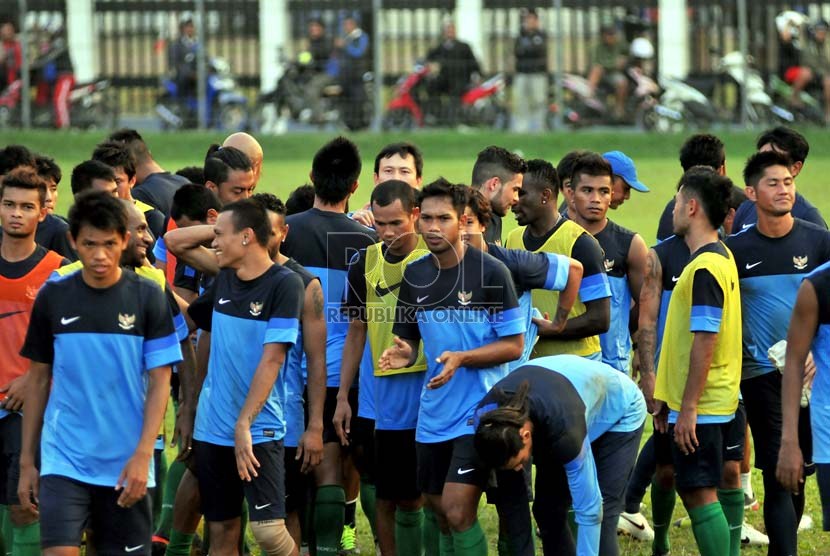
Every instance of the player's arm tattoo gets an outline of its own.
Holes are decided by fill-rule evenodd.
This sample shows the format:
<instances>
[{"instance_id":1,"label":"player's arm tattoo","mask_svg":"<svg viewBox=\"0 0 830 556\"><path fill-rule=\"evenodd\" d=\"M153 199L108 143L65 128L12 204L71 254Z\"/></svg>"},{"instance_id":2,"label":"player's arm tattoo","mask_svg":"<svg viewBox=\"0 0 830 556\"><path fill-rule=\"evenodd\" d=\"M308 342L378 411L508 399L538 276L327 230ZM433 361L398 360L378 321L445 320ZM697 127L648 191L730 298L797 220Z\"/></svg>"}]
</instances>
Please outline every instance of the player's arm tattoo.
<instances>
[{"instance_id":1,"label":"player's arm tattoo","mask_svg":"<svg viewBox=\"0 0 830 556\"><path fill-rule=\"evenodd\" d=\"M654 250L650 249L647 256L644 278L640 293L639 306L639 321L637 342L641 373L654 372L654 360L656 351L657 335L657 324L662 294L662 270L659 258Z\"/></svg>"}]
</instances>

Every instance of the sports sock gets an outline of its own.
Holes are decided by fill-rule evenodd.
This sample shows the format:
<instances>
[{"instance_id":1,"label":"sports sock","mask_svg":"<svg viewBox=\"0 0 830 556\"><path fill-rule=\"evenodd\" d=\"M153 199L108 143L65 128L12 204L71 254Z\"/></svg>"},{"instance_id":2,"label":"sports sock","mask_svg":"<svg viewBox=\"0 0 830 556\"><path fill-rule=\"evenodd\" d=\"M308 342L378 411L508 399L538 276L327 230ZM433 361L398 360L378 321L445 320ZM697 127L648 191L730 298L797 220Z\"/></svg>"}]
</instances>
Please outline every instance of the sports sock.
<instances>
[{"instance_id":1,"label":"sports sock","mask_svg":"<svg viewBox=\"0 0 830 556\"><path fill-rule=\"evenodd\" d=\"M373 539L377 539L376 525L375 521L376 509L376 494L375 485L365 481L361 477L360 488L360 501L361 507L369 523L373 535Z\"/></svg>"},{"instance_id":2,"label":"sports sock","mask_svg":"<svg viewBox=\"0 0 830 556\"><path fill-rule=\"evenodd\" d=\"M687 511L692 523L693 532L701 556L723 556L725 547L730 545L729 528L720 502L714 502Z\"/></svg>"},{"instance_id":3,"label":"sports sock","mask_svg":"<svg viewBox=\"0 0 830 556\"><path fill-rule=\"evenodd\" d=\"M661 487L658 481L652 481L651 493L652 509L652 516L654 532L653 551L656 554L663 554L668 553L670 549L669 532L673 511L676 501L676 493L674 489L667 490Z\"/></svg>"},{"instance_id":4,"label":"sports sock","mask_svg":"<svg viewBox=\"0 0 830 556\"><path fill-rule=\"evenodd\" d=\"M40 541L40 522L36 522L23 526L13 526L13 539L11 552L12 556L38 556L41 554Z\"/></svg>"},{"instance_id":5,"label":"sports sock","mask_svg":"<svg viewBox=\"0 0 830 556\"><path fill-rule=\"evenodd\" d=\"M344 525L352 528L356 527L356 513L357 499L345 502L344 513Z\"/></svg>"},{"instance_id":6,"label":"sports sock","mask_svg":"<svg viewBox=\"0 0 830 556\"><path fill-rule=\"evenodd\" d=\"M632 514L640 512L640 505L651 482L656 468L656 457L654 447L653 435L646 442L643 446L640 452L625 492L624 511Z\"/></svg>"},{"instance_id":7,"label":"sports sock","mask_svg":"<svg viewBox=\"0 0 830 556\"><path fill-rule=\"evenodd\" d=\"M165 556L189 556L191 552L191 547L195 534L182 533L171 527L170 532L169 542L166 549Z\"/></svg>"},{"instance_id":8,"label":"sports sock","mask_svg":"<svg viewBox=\"0 0 830 556\"><path fill-rule=\"evenodd\" d=\"M173 519L173 505L178 487L182 477L186 469L186 465L182 462L178 461L174 461L168 468L162 496L161 512L156 529L155 534L168 539L170 538Z\"/></svg>"},{"instance_id":9,"label":"sports sock","mask_svg":"<svg viewBox=\"0 0 830 556\"><path fill-rule=\"evenodd\" d=\"M313 528L315 536L317 554L336 554L339 550L344 524L345 490L339 485L326 485L318 488L314 507Z\"/></svg>"},{"instance_id":10,"label":"sports sock","mask_svg":"<svg viewBox=\"0 0 830 556\"><path fill-rule=\"evenodd\" d=\"M151 498L154 530L159 525L162 511L162 501L167 472L167 459L163 448L154 450L155 462L155 479L156 485L153 490L153 494Z\"/></svg>"},{"instance_id":11,"label":"sports sock","mask_svg":"<svg viewBox=\"0 0 830 556\"><path fill-rule=\"evenodd\" d=\"M754 492L752 487L751 478L751 471L746 473L741 473L741 486L743 490L747 497L752 498L754 497Z\"/></svg>"},{"instance_id":12,"label":"sports sock","mask_svg":"<svg viewBox=\"0 0 830 556\"><path fill-rule=\"evenodd\" d=\"M462 532L452 532L454 552L456 556L487 556L488 550L487 541L483 531L478 520L475 520L474 524L469 528Z\"/></svg>"},{"instance_id":13,"label":"sports sock","mask_svg":"<svg viewBox=\"0 0 830 556\"><path fill-rule=\"evenodd\" d=\"M432 509L425 507L423 509L424 517L422 533L422 544L425 556L439 556L440 552L440 540L441 534L437 523L437 519Z\"/></svg>"},{"instance_id":14,"label":"sports sock","mask_svg":"<svg viewBox=\"0 0 830 556\"><path fill-rule=\"evenodd\" d=\"M397 509L395 513L395 537L397 552L398 556L422 556L422 530L424 523L424 514L422 510L412 511L408 511Z\"/></svg>"},{"instance_id":15,"label":"sports sock","mask_svg":"<svg viewBox=\"0 0 830 556\"><path fill-rule=\"evenodd\" d=\"M717 494L725 517L729 528L730 540L730 547L729 556L737 556L740 554L741 542L741 536L744 514L744 491L741 487L740 489L719 489Z\"/></svg>"},{"instance_id":16,"label":"sports sock","mask_svg":"<svg viewBox=\"0 0 830 556\"><path fill-rule=\"evenodd\" d=\"M454 541L452 533L446 534L440 533L439 542L439 550L440 556L455 556Z\"/></svg>"},{"instance_id":17,"label":"sports sock","mask_svg":"<svg viewBox=\"0 0 830 556\"><path fill-rule=\"evenodd\" d=\"M8 507L5 505L0 505L0 556L4 556L10 554L13 540L10 521L8 517Z\"/></svg>"}]
</instances>

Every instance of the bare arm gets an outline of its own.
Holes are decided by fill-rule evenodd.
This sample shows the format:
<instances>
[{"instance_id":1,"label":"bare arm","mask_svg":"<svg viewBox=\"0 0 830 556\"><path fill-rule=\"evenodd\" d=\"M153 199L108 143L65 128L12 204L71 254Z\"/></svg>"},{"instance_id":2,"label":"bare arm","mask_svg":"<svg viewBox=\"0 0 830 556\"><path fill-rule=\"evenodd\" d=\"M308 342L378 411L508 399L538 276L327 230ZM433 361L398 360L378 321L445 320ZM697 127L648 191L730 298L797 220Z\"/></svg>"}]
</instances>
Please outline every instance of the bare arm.
<instances>
[{"instance_id":1,"label":"bare arm","mask_svg":"<svg viewBox=\"0 0 830 556\"><path fill-rule=\"evenodd\" d=\"M654 404L655 372L654 363L656 354L657 332L657 326L662 295L662 268L659 258L654 250L650 249L647 254L644 277L639 296L638 327L638 335L637 339L639 360L640 387L646 400L649 412L653 414L655 409Z\"/></svg>"},{"instance_id":2,"label":"bare arm","mask_svg":"<svg viewBox=\"0 0 830 556\"><path fill-rule=\"evenodd\" d=\"M218 274L219 268L217 260L213 250L203 245L211 242L215 236L212 225L198 225L172 230L165 235L164 240L168 250L173 253L176 257L197 270L211 276Z\"/></svg>"},{"instance_id":3,"label":"bare arm","mask_svg":"<svg viewBox=\"0 0 830 556\"><path fill-rule=\"evenodd\" d=\"M639 302L646 271L649 250L645 242L639 234L634 234L627 257L628 279L629 289L633 302L630 314L629 326L633 336L636 332L639 319Z\"/></svg>"},{"instance_id":4,"label":"bare arm","mask_svg":"<svg viewBox=\"0 0 830 556\"><path fill-rule=\"evenodd\" d=\"M20 502L24 509L32 510L32 500L37 504L39 488L39 472L35 466L36 456L39 447L45 409L49 398L52 378L52 365L32 361L29 368L25 394L26 411L23 415L21 442L20 465L20 480L18 486L18 494Z\"/></svg>"},{"instance_id":5,"label":"bare arm","mask_svg":"<svg viewBox=\"0 0 830 556\"><path fill-rule=\"evenodd\" d=\"M356 317L351 320L345 342L340 373L340 384L337 396L337 406L334 417L334 426L342 445L348 445L348 435L350 431L350 423L353 411L348 402L348 395L359 369L365 347L367 331L367 324Z\"/></svg>"},{"instance_id":6,"label":"bare arm","mask_svg":"<svg viewBox=\"0 0 830 556\"><path fill-rule=\"evenodd\" d=\"M436 389L447 383L459 367L482 368L487 368L518 359L522 354L524 346L524 334L517 334L504 337L483 346L470 350L458 352L452 352L446 351L437 358L437 362L443 363L443 370L432 378L427 385L427 388Z\"/></svg>"},{"instance_id":7,"label":"bare arm","mask_svg":"<svg viewBox=\"0 0 830 556\"><path fill-rule=\"evenodd\" d=\"M324 299L320 281L313 280L306 289L301 323L303 336L303 345L307 364L308 420L306 431L300 441L305 451L312 459L304 460L303 467L304 472L307 465L316 465L319 461L319 457L315 457L314 453L317 449L309 446L312 437L319 440L320 448L322 452L323 410L325 398L327 373L326 358L326 343L327 333L324 312Z\"/></svg>"},{"instance_id":8,"label":"bare arm","mask_svg":"<svg viewBox=\"0 0 830 556\"><path fill-rule=\"evenodd\" d=\"M559 294L557 311L552 323L561 330L567 325L567 318L577 299L583 274L583 267L581 263L575 259L571 258L570 262L567 285Z\"/></svg>"},{"instance_id":9,"label":"bare arm","mask_svg":"<svg viewBox=\"0 0 830 556\"><path fill-rule=\"evenodd\" d=\"M185 457L191 448L193 428L197 401L196 384L196 363L195 352L191 341L189 337L179 343L183 357L182 362L178 364L177 368L179 379L180 401L176 417L173 437L170 445L176 445L180 440L182 451L177 459Z\"/></svg>"},{"instance_id":10,"label":"bare arm","mask_svg":"<svg viewBox=\"0 0 830 556\"><path fill-rule=\"evenodd\" d=\"M684 453L693 453L698 445L695 431L696 427L698 402L704 390L718 337L718 333L708 332L695 332L691 348L689 371L686 381L680 412L675 427L675 441Z\"/></svg>"},{"instance_id":11,"label":"bare arm","mask_svg":"<svg viewBox=\"0 0 830 556\"><path fill-rule=\"evenodd\" d=\"M583 314L568 320L563 330L557 333L547 327L539 326L539 335L542 337L562 339L578 339L592 336L606 332L609 328L610 324L610 298L604 298L595 300L585 303L586 310ZM539 320L533 320L538 323Z\"/></svg>"}]
</instances>

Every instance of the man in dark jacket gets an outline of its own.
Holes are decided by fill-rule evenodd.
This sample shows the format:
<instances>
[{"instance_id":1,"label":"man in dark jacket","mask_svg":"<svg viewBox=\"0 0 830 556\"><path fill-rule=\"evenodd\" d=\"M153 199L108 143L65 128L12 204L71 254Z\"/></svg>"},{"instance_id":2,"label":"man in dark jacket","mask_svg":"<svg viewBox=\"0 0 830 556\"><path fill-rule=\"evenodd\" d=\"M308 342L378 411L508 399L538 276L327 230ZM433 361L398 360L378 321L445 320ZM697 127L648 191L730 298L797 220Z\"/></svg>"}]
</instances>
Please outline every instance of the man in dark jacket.
<instances>
[{"instance_id":1,"label":"man in dark jacket","mask_svg":"<svg viewBox=\"0 0 830 556\"><path fill-rule=\"evenodd\" d=\"M428 52L427 61L438 65L439 69L437 74L430 83L430 93L435 96L442 107L441 115L445 116L449 125L457 123L461 96L468 87L474 74L480 73L480 66L468 44L457 39L455 24L451 22L446 22L443 29L443 42Z\"/></svg>"}]
</instances>

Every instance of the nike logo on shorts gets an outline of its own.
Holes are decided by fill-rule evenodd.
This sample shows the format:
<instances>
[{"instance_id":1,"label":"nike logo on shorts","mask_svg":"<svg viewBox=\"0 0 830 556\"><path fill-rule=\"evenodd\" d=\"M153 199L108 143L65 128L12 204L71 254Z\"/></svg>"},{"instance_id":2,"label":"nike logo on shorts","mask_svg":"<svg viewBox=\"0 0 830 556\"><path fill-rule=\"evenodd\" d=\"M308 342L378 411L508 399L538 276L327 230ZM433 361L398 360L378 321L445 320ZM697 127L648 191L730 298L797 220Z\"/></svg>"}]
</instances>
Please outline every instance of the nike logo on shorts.
<instances>
[{"instance_id":1,"label":"nike logo on shorts","mask_svg":"<svg viewBox=\"0 0 830 556\"><path fill-rule=\"evenodd\" d=\"M727 445L726 450L732 450L737 449L742 447L742 444L737 444L739 445L728 446Z\"/></svg>"},{"instance_id":2,"label":"nike logo on shorts","mask_svg":"<svg viewBox=\"0 0 830 556\"><path fill-rule=\"evenodd\" d=\"M463 475L471 472L475 470L475 468L470 468L466 469L458 468L457 473L459 475Z\"/></svg>"},{"instance_id":3,"label":"nike logo on shorts","mask_svg":"<svg viewBox=\"0 0 830 556\"><path fill-rule=\"evenodd\" d=\"M132 547L125 546L124 548L125 552L129 553L134 552L143 548L144 544Z\"/></svg>"},{"instance_id":4,"label":"nike logo on shorts","mask_svg":"<svg viewBox=\"0 0 830 556\"><path fill-rule=\"evenodd\" d=\"M266 508L272 505L272 503L268 503L263 505L258 505L258 504L254 506L255 510L261 510Z\"/></svg>"}]
</instances>

